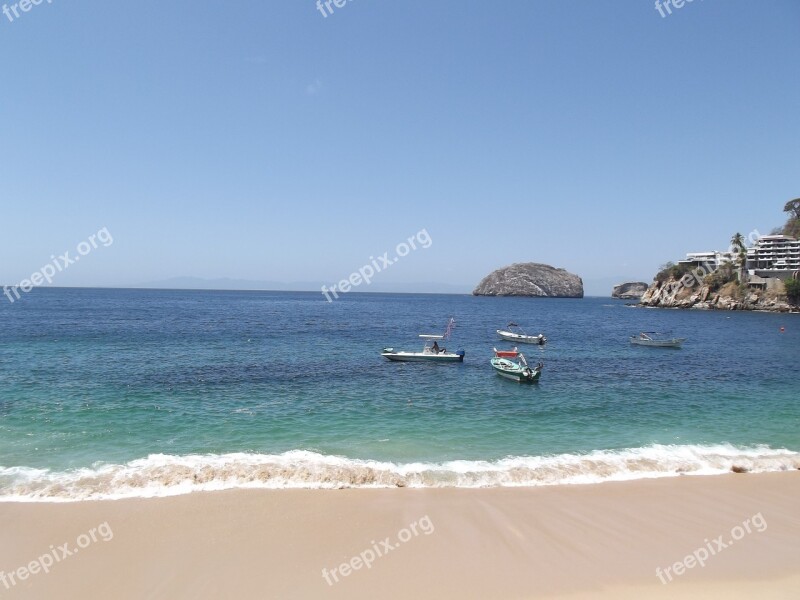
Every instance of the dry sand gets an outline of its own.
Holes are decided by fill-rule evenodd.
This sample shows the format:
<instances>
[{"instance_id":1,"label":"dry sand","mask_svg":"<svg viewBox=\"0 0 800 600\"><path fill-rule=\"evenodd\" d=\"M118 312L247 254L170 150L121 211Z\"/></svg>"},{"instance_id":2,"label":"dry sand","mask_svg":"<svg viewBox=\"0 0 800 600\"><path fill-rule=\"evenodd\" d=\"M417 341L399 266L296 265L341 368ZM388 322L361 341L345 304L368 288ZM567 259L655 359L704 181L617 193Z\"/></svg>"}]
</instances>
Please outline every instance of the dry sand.
<instances>
[{"instance_id":1,"label":"dry sand","mask_svg":"<svg viewBox=\"0 0 800 600\"><path fill-rule=\"evenodd\" d=\"M415 598L770 598L800 598L800 472L648 480L580 486L478 489L304 490L237 490L166 498L57 504L0 503L0 571L11 572L54 549L61 561L6 588L0 579L0 598ZM717 553L663 585L655 573L710 545ZM367 561L375 554L373 563L343 576L340 565L360 555ZM86 547L62 559L58 547L67 541L71 551L80 543ZM714 538L726 543L741 533L741 540L718 550ZM96 541L80 536L106 522L109 526L95 531ZM387 552L382 542L386 537L395 548ZM321 569L328 568L328 585Z\"/></svg>"}]
</instances>

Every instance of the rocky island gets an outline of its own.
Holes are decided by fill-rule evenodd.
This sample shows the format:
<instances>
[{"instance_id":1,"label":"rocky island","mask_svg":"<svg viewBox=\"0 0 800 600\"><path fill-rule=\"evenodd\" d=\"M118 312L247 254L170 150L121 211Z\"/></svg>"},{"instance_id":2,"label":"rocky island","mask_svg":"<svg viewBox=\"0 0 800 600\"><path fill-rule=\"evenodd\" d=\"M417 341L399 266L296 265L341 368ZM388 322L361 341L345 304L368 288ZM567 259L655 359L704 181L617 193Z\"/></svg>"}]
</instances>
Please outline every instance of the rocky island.
<instances>
[{"instance_id":1,"label":"rocky island","mask_svg":"<svg viewBox=\"0 0 800 600\"><path fill-rule=\"evenodd\" d=\"M640 299L649 287L647 283L643 282L629 282L620 284L614 287L611 295L613 298L626 299Z\"/></svg>"},{"instance_id":2,"label":"rocky island","mask_svg":"<svg viewBox=\"0 0 800 600\"><path fill-rule=\"evenodd\" d=\"M524 296L537 297L580 298L584 297L583 283L580 277L563 269L558 269L546 264L531 263L516 263L496 270L482 279L473 292L473 295L484 296Z\"/></svg>"}]
</instances>

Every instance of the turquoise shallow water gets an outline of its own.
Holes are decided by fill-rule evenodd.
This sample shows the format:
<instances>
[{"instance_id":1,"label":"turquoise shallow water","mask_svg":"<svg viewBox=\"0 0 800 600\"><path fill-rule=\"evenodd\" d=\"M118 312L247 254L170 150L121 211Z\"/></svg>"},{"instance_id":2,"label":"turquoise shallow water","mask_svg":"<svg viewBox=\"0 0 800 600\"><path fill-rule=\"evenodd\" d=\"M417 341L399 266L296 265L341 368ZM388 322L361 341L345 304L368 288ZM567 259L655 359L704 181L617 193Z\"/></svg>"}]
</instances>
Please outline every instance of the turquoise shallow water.
<instances>
[{"instance_id":1,"label":"turquoise shallow water","mask_svg":"<svg viewBox=\"0 0 800 600\"><path fill-rule=\"evenodd\" d=\"M0 302L0 498L53 499L147 495L236 486L467 485L521 485L727 471L734 463L755 470L797 468L800 448L800 318L796 315L639 309L611 299L476 298L471 296L351 294L330 304L318 293L38 289L13 304ZM493 347L508 347L493 333L512 319L550 338L546 347L525 347L529 358L545 362L540 384L526 387L497 377L488 363ZM466 350L465 364L439 365L389 363L378 355L383 346L418 349L417 333L440 333L451 315L458 323L448 348ZM689 339L681 350L632 347L626 338L641 330L670 332Z\"/></svg>"}]
</instances>

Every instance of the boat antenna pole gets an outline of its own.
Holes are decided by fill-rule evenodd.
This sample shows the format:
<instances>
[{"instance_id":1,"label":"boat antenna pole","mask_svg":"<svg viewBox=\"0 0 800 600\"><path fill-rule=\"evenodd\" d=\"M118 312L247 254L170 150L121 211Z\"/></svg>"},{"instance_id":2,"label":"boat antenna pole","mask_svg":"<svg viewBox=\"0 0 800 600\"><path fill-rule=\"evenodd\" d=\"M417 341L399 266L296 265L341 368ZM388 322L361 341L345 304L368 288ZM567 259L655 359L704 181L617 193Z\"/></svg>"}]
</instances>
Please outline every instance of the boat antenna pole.
<instances>
[{"instance_id":1,"label":"boat antenna pole","mask_svg":"<svg viewBox=\"0 0 800 600\"><path fill-rule=\"evenodd\" d=\"M446 330L443 336L443 340L448 340L452 332L453 327L455 326L455 322L454 318L451 317L446 328Z\"/></svg>"}]
</instances>

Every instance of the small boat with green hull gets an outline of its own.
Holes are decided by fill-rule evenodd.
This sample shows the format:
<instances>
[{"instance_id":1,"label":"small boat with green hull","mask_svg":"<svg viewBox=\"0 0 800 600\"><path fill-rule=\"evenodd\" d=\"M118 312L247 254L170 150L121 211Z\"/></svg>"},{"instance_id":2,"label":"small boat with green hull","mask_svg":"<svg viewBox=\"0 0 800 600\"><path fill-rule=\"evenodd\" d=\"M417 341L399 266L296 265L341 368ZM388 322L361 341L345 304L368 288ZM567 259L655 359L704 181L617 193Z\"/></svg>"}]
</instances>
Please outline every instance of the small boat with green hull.
<instances>
[{"instance_id":1,"label":"small boat with green hull","mask_svg":"<svg viewBox=\"0 0 800 600\"><path fill-rule=\"evenodd\" d=\"M516 381L520 383L537 383L540 377L543 367L541 362L532 368L528 363L524 355L515 348L509 351L502 351L494 348L495 355L490 362L496 373L502 377Z\"/></svg>"}]
</instances>

